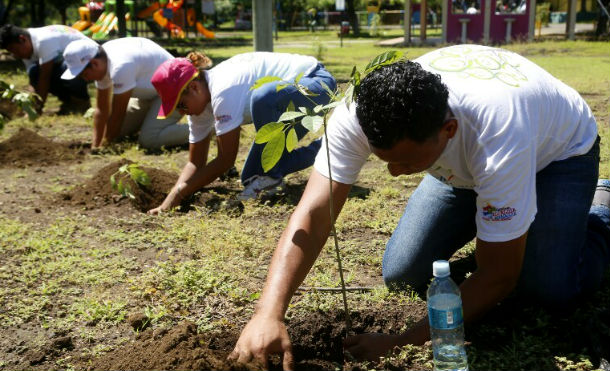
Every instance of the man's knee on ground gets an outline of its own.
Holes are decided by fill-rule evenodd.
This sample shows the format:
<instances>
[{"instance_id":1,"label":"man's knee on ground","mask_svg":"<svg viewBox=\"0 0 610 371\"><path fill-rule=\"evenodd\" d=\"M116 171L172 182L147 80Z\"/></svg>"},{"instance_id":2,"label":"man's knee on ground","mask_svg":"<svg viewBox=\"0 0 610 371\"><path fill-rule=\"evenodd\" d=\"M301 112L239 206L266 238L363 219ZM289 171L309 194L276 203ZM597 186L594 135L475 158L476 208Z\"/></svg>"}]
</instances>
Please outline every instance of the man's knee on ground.
<instances>
[{"instance_id":1,"label":"man's knee on ground","mask_svg":"<svg viewBox=\"0 0 610 371\"><path fill-rule=\"evenodd\" d=\"M138 140L140 147L151 150L156 150L161 148L164 144L159 136L157 135L148 134L144 133L140 133Z\"/></svg>"},{"instance_id":2,"label":"man's knee on ground","mask_svg":"<svg viewBox=\"0 0 610 371\"><path fill-rule=\"evenodd\" d=\"M382 271L384 282L388 289L392 291L403 291L411 289L418 291L426 287L426 280L419 279L413 275L408 274L408 270L403 270L393 269L384 264Z\"/></svg>"}]
</instances>

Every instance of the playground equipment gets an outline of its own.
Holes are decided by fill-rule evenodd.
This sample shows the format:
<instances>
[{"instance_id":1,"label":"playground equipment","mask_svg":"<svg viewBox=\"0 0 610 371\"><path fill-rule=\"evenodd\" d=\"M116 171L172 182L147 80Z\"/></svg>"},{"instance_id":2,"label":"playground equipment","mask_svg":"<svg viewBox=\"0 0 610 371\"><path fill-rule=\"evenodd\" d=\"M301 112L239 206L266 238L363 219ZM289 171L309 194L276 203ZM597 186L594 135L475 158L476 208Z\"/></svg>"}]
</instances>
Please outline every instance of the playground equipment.
<instances>
[{"instance_id":1,"label":"playground equipment","mask_svg":"<svg viewBox=\"0 0 610 371\"><path fill-rule=\"evenodd\" d=\"M84 34L94 39L104 39L112 31L118 31L118 19L113 11L107 12L103 11L104 7L101 3L90 2L85 6L78 8L80 20L74 23L72 27L80 31ZM92 10L102 11L97 19L93 23ZM126 5L133 7L133 1L126 1ZM130 19L130 13L126 13L125 18L128 22Z\"/></svg>"},{"instance_id":2,"label":"playground equipment","mask_svg":"<svg viewBox=\"0 0 610 371\"><path fill-rule=\"evenodd\" d=\"M459 42L464 43L468 41L481 42L485 44L510 42L515 39L533 39L535 16L535 0L522 0L516 3L511 1L501 0L463 0L444 0L443 5L443 42Z\"/></svg>"},{"instance_id":3,"label":"playground equipment","mask_svg":"<svg viewBox=\"0 0 610 371\"><path fill-rule=\"evenodd\" d=\"M149 6L138 13L137 16L140 19L145 19L152 16L153 20L161 27L167 29L172 37L183 38L186 36L184 30L184 9L182 9L184 0L161 0L153 3ZM198 32L207 38L215 38L215 34L204 27L201 23L196 21L196 17L195 10L191 8L186 11L186 21L189 26L195 26Z\"/></svg>"}]
</instances>

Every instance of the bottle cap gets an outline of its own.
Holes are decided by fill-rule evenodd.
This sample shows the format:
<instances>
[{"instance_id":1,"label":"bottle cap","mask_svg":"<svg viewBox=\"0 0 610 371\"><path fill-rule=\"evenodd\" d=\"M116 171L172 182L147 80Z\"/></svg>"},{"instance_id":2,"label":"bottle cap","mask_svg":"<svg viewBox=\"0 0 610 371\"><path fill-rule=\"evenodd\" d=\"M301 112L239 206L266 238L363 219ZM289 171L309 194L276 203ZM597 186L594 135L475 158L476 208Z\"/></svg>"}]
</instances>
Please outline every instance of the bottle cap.
<instances>
[{"instance_id":1,"label":"bottle cap","mask_svg":"<svg viewBox=\"0 0 610 371\"><path fill-rule=\"evenodd\" d=\"M438 278L446 277L450 275L450 269L449 262L446 260L438 260L433 262L433 273L434 277L440 277Z\"/></svg>"}]
</instances>

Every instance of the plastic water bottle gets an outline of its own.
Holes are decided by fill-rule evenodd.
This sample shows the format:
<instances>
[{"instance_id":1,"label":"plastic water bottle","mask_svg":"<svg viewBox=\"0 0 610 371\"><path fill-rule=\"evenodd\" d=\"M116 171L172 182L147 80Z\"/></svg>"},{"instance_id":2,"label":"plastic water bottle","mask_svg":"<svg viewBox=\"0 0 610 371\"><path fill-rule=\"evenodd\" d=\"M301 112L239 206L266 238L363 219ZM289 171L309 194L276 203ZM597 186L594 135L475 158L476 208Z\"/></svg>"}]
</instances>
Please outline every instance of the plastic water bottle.
<instances>
[{"instance_id":1,"label":"plastic water bottle","mask_svg":"<svg viewBox=\"0 0 610 371\"><path fill-rule=\"evenodd\" d=\"M434 370L442 371L451 370L468 371L467 357L464 346L464 335L462 303L459 288L450 277L449 261L439 260L433 263L433 271L434 279L427 292L429 320L434 361Z\"/></svg>"}]
</instances>

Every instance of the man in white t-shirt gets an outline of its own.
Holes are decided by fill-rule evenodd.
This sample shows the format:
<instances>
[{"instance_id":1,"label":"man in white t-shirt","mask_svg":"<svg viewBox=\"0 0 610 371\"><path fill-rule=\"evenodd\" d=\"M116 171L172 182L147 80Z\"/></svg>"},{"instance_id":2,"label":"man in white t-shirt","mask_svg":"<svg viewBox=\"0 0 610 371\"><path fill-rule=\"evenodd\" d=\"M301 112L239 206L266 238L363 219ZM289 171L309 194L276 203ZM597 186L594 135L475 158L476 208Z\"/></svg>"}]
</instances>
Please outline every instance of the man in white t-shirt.
<instances>
[{"instance_id":1,"label":"man in white t-shirt","mask_svg":"<svg viewBox=\"0 0 610 371\"><path fill-rule=\"evenodd\" d=\"M389 287L425 287L432 275L432 261L449 258L457 250L475 237L477 269L461 284L464 319L468 322L480 317L513 291L553 308L564 309L578 296L589 293L598 286L610 262L610 181L600 180L594 199L598 175L599 149L596 122L588 106L578 93L525 58L506 50L474 45L458 45L431 52L413 61L402 61L378 68L363 79L355 103L337 107L329 122L328 135L333 181L334 210L341 210L349 192L368 156L372 153L388 163L388 170L394 176L429 171L409 200L404 213L386 248L383 263L383 278ZM284 369L292 369L291 345L283 320L291 297L312 266L330 232L328 173L326 151L320 151L306 189L281 238L271 263L267 280L255 313L243 332L231 356L243 362L255 358L265 362L269 353L284 353ZM347 338L344 344L347 351L359 358L377 360L396 346L423 343L429 339L429 320L425 318L401 335L365 334Z\"/></svg>"},{"instance_id":2,"label":"man in white t-shirt","mask_svg":"<svg viewBox=\"0 0 610 371\"><path fill-rule=\"evenodd\" d=\"M55 95L61 101L60 114L75 113L84 113L90 106L86 83L81 80L68 81L60 79L67 67L63 59L63 51L70 42L88 38L80 32L66 25L53 25L36 28L23 29L8 23L0 28L0 47L9 51L15 58L23 60L31 85L42 100L40 110L46 101L48 93Z\"/></svg>"},{"instance_id":3,"label":"man in white t-shirt","mask_svg":"<svg viewBox=\"0 0 610 371\"><path fill-rule=\"evenodd\" d=\"M149 39L133 37L111 40L100 46L90 40L79 40L68 45L63 54L68 67L61 79L74 79L79 76L86 81L95 81L97 92L97 105L94 117L94 129L92 147L98 147L124 136L139 132L139 142L142 147L149 149L158 149L163 146L172 146L186 144L188 140L189 126L177 123L182 116L178 111L163 119L156 118L162 101L150 81L157 67L165 61L174 58L164 49Z\"/></svg>"}]
</instances>

